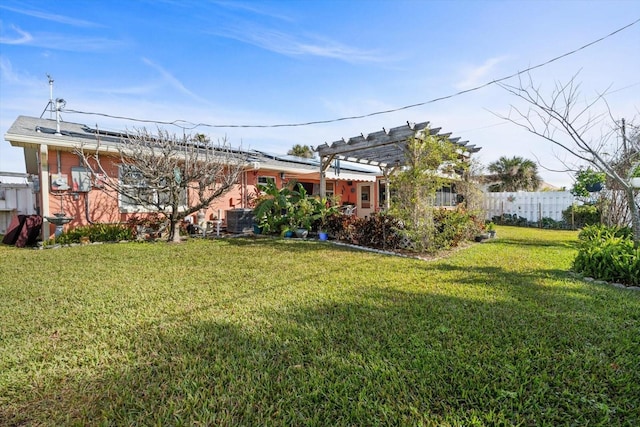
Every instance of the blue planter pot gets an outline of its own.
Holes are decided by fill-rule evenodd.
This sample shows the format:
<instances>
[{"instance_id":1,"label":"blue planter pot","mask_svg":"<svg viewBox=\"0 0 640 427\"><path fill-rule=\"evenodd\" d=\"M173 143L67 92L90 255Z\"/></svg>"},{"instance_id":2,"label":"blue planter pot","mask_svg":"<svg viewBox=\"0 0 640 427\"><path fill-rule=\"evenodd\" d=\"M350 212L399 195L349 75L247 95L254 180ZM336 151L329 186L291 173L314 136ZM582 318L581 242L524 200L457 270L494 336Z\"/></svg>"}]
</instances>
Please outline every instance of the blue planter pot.
<instances>
[{"instance_id":1,"label":"blue planter pot","mask_svg":"<svg viewBox=\"0 0 640 427\"><path fill-rule=\"evenodd\" d=\"M318 235L319 240L324 241L328 240L328 234L325 232L319 232Z\"/></svg>"},{"instance_id":2,"label":"blue planter pot","mask_svg":"<svg viewBox=\"0 0 640 427\"><path fill-rule=\"evenodd\" d=\"M261 234L263 229L256 224L254 224L253 227L253 233L256 234Z\"/></svg>"},{"instance_id":3,"label":"blue planter pot","mask_svg":"<svg viewBox=\"0 0 640 427\"><path fill-rule=\"evenodd\" d=\"M292 238L294 234L294 232L292 231L287 231L284 233L284 237L287 238Z\"/></svg>"},{"instance_id":4,"label":"blue planter pot","mask_svg":"<svg viewBox=\"0 0 640 427\"><path fill-rule=\"evenodd\" d=\"M587 191L590 192L598 192L602 190L602 183L594 183L596 184L591 184L586 186Z\"/></svg>"}]
</instances>

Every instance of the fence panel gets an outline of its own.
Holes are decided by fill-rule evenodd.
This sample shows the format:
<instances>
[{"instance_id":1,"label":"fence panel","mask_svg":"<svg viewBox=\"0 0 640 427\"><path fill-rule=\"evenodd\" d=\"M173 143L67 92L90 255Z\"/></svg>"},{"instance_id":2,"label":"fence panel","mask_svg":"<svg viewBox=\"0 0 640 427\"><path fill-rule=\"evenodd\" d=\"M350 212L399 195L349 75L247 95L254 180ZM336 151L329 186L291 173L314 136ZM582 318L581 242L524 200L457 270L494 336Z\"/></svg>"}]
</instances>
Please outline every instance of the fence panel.
<instances>
[{"instance_id":1,"label":"fence panel","mask_svg":"<svg viewBox=\"0 0 640 427\"><path fill-rule=\"evenodd\" d=\"M496 193L488 192L484 194L484 206L486 214L486 219L490 219L495 216L500 216L506 214L515 215L526 218L528 221L535 222L539 221L543 218L550 218L556 221L562 221L562 211L573 204L575 200L574 196L568 191L560 191L556 192L506 192Z\"/></svg>"}]
</instances>

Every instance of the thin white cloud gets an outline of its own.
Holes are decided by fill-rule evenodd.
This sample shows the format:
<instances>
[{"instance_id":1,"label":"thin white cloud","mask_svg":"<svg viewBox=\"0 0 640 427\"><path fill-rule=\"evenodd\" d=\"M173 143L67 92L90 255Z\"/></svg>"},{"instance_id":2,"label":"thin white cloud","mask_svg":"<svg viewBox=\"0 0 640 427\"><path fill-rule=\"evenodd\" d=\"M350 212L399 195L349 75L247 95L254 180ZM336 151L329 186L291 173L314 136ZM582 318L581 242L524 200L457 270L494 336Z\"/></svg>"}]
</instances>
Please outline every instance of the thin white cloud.
<instances>
[{"instance_id":1,"label":"thin white cloud","mask_svg":"<svg viewBox=\"0 0 640 427\"><path fill-rule=\"evenodd\" d=\"M11 63L8 59L4 57L0 57L0 77L1 81L5 81L8 83L15 84L20 82L19 76L13 71L13 68Z\"/></svg>"},{"instance_id":2,"label":"thin white cloud","mask_svg":"<svg viewBox=\"0 0 640 427\"><path fill-rule=\"evenodd\" d=\"M14 69L12 62L5 56L0 56L0 81L5 93L8 94L13 94L18 93L23 95L27 89L30 93L41 89L39 88L46 88L46 81L44 73L41 78L34 77L33 75L27 74ZM3 107L7 106L5 102Z\"/></svg>"},{"instance_id":3,"label":"thin white cloud","mask_svg":"<svg viewBox=\"0 0 640 427\"><path fill-rule=\"evenodd\" d=\"M103 25L93 22L61 15L54 14L36 10L21 9L8 6L0 5L0 9L7 10L16 13L41 19L68 25L79 27L103 27Z\"/></svg>"},{"instance_id":4,"label":"thin white cloud","mask_svg":"<svg viewBox=\"0 0 640 427\"><path fill-rule=\"evenodd\" d=\"M505 61L508 58L505 56L496 57L487 59L481 66L469 67L463 70L464 77L458 82L454 86L456 89L463 90L471 88L485 83L490 80L492 71L496 68L496 66Z\"/></svg>"},{"instance_id":5,"label":"thin white cloud","mask_svg":"<svg viewBox=\"0 0 640 427\"><path fill-rule=\"evenodd\" d=\"M231 10L238 10L251 13L256 15L263 16L289 22L293 21L291 18L280 13L276 13L268 10L263 7L259 7L256 5L262 5L259 3L251 3L236 1L213 1L212 3L218 6Z\"/></svg>"},{"instance_id":6,"label":"thin white cloud","mask_svg":"<svg viewBox=\"0 0 640 427\"><path fill-rule=\"evenodd\" d=\"M113 51L125 47L125 42L118 40L95 37L90 37L84 38L76 36L71 37L55 34L34 34L34 39L30 44L34 46L55 50L71 51L76 52L98 52Z\"/></svg>"},{"instance_id":7,"label":"thin white cloud","mask_svg":"<svg viewBox=\"0 0 640 427\"><path fill-rule=\"evenodd\" d=\"M58 34L46 33L30 33L12 25L14 33L10 35L0 34L0 44L17 45L22 45L54 50L81 52L101 52L121 49L125 46L125 42L117 40L95 37L82 38L76 35L72 36L66 36Z\"/></svg>"},{"instance_id":8,"label":"thin white cloud","mask_svg":"<svg viewBox=\"0 0 640 427\"><path fill-rule=\"evenodd\" d=\"M215 33L218 36L232 39L259 47L266 50L289 56L315 56L336 59L351 63L374 62L381 62L390 60L388 56L384 56L377 52L358 49L333 41L314 36L309 36L304 39L293 36L284 32L254 26L251 28L247 24L237 27L231 27Z\"/></svg>"},{"instance_id":9,"label":"thin white cloud","mask_svg":"<svg viewBox=\"0 0 640 427\"><path fill-rule=\"evenodd\" d=\"M93 89L92 92L97 93L101 93L113 95L143 95L155 93L160 88L161 84L155 83L149 83L136 86L125 86L114 88L106 88L102 87Z\"/></svg>"},{"instance_id":10,"label":"thin white cloud","mask_svg":"<svg viewBox=\"0 0 640 427\"><path fill-rule=\"evenodd\" d=\"M142 58L143 62L154 69L159 72L165 82L182 93L200 102L207 104L210 102L204 98L203 98L186 88L182 82L161 66L146 58Z\"/></svg>"},{"instance_id":11,"label":"thin white cloud","mask_svg":"<svg viewBox=\"0 0 640 427\"><path fill-rule=\"evenodd\" d=\"M30 43L33 39L32 35L26 31L24 31L18 27L13 25L10 27L15 33L11 36L5 36L4 34L0 34L0 44L6 44L15 45L26 44ZM2 31L2 28L0 28L0 31Z\"/></svg>"}]
</instances>

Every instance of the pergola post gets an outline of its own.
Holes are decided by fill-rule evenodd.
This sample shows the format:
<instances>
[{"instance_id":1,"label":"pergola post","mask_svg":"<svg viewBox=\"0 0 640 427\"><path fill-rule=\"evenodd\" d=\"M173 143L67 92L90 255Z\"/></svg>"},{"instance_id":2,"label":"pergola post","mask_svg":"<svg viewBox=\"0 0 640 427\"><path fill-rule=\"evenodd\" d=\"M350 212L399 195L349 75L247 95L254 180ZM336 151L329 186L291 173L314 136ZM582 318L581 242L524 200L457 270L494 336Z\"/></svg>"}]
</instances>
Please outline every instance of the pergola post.
<instances>
[{"instance_id":1,"label":"pergola post","mask_svg":"<svg viewBox=\"0 0 640 427\"><path fill-rule=\"evenodd\" d=\"M460 141L459 137L452 138L450 133L440 134L441 128L429 128L429 122L413 123L407 122L407 124L389 129L383 128L379 131L368 134L361 134L350 138L336 141L330 144L326 143L319 145L315 150L320 155L320 192L322 197L326 196L326 180L325 172L329 167L334 158L342 160L380 167L385 172L387 177L394 173L395 169L402 166L406 163L406 155L405 151L409 140L420 135L421 131L433 136L439 136L458 146L461 151L471 154L479 151L480 147L473 145L468 145L468 141ZM386 200L386 208L390 209L390 192L388 183L385 190Z\"/></svg>"},{"instance_id":2,"label":"pergola post","mask_svg":"<svg viewBox=\"0 0 640 427\"><path fill-rule=\"evenodd\" d=\"M331 156L322 157L320 164L320 197L322 198L326 197L326 171L329 167L335 156L336 155L329 155Z\"/></svg>"},{"instance_id":3,"label":"pergola post","mask_svg":"<svg viewBox=\"0 0 640 427\"><path fill-rule=\"evenodd\" d=\"M390 178L391 174L393 174L397 168L395 167L386 167L382 168L381 166L381 170L385 179L385 209L386 211L390 210L390 203L391 199L390 192Z\"/></svg>"},{"instance_id":4,"label":"pergola post","mask_svg":"<svg viewBox=\"0 0 640 427\"><path fill-rule=\"evenodd\" d=\"M385 184L385 210L388 211L390 210L390 182L389 175L390 177L389 169L385 168L383 172L386 181Z\"/></svg>"}]
</instances>

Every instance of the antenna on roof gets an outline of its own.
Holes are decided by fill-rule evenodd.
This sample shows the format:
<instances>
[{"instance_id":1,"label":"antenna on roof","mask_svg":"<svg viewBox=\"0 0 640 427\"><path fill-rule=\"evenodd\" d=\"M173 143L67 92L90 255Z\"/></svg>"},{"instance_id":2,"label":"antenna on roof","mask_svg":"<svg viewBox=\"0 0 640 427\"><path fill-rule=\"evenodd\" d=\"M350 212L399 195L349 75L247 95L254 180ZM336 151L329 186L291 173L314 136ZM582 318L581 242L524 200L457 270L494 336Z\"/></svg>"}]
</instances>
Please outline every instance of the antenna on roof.
<instances>
[{"instance_id":1,"label":"antenna on roof","mask_svg":"<svg viewBox=\"0 0 640 427\"><path fill-rule=\"evenodd\" d=\"M49 101L47 105L43 111L40 117L41 118L43 117L44 113L48 110L50 113L50 119L53 119L53 115L56 110L54 105L53 92L53 85L54 81L52 77L48 74L47 73L48 83L49 81L50 96Z\"/></svg>"},{"instance_id":2,"label":"antenna on roof","mask_svg":"<svg viewBox=\"0 0 640 427\"><path fill-rule=\"evenodd\" d=\"M65 100L61 98L57 98L55 101L56 124L56 135L60 135L61 134L60 125L61 119L60 115L60 111L64 108L66 104Z\"/></svg>"}]
</instances>

